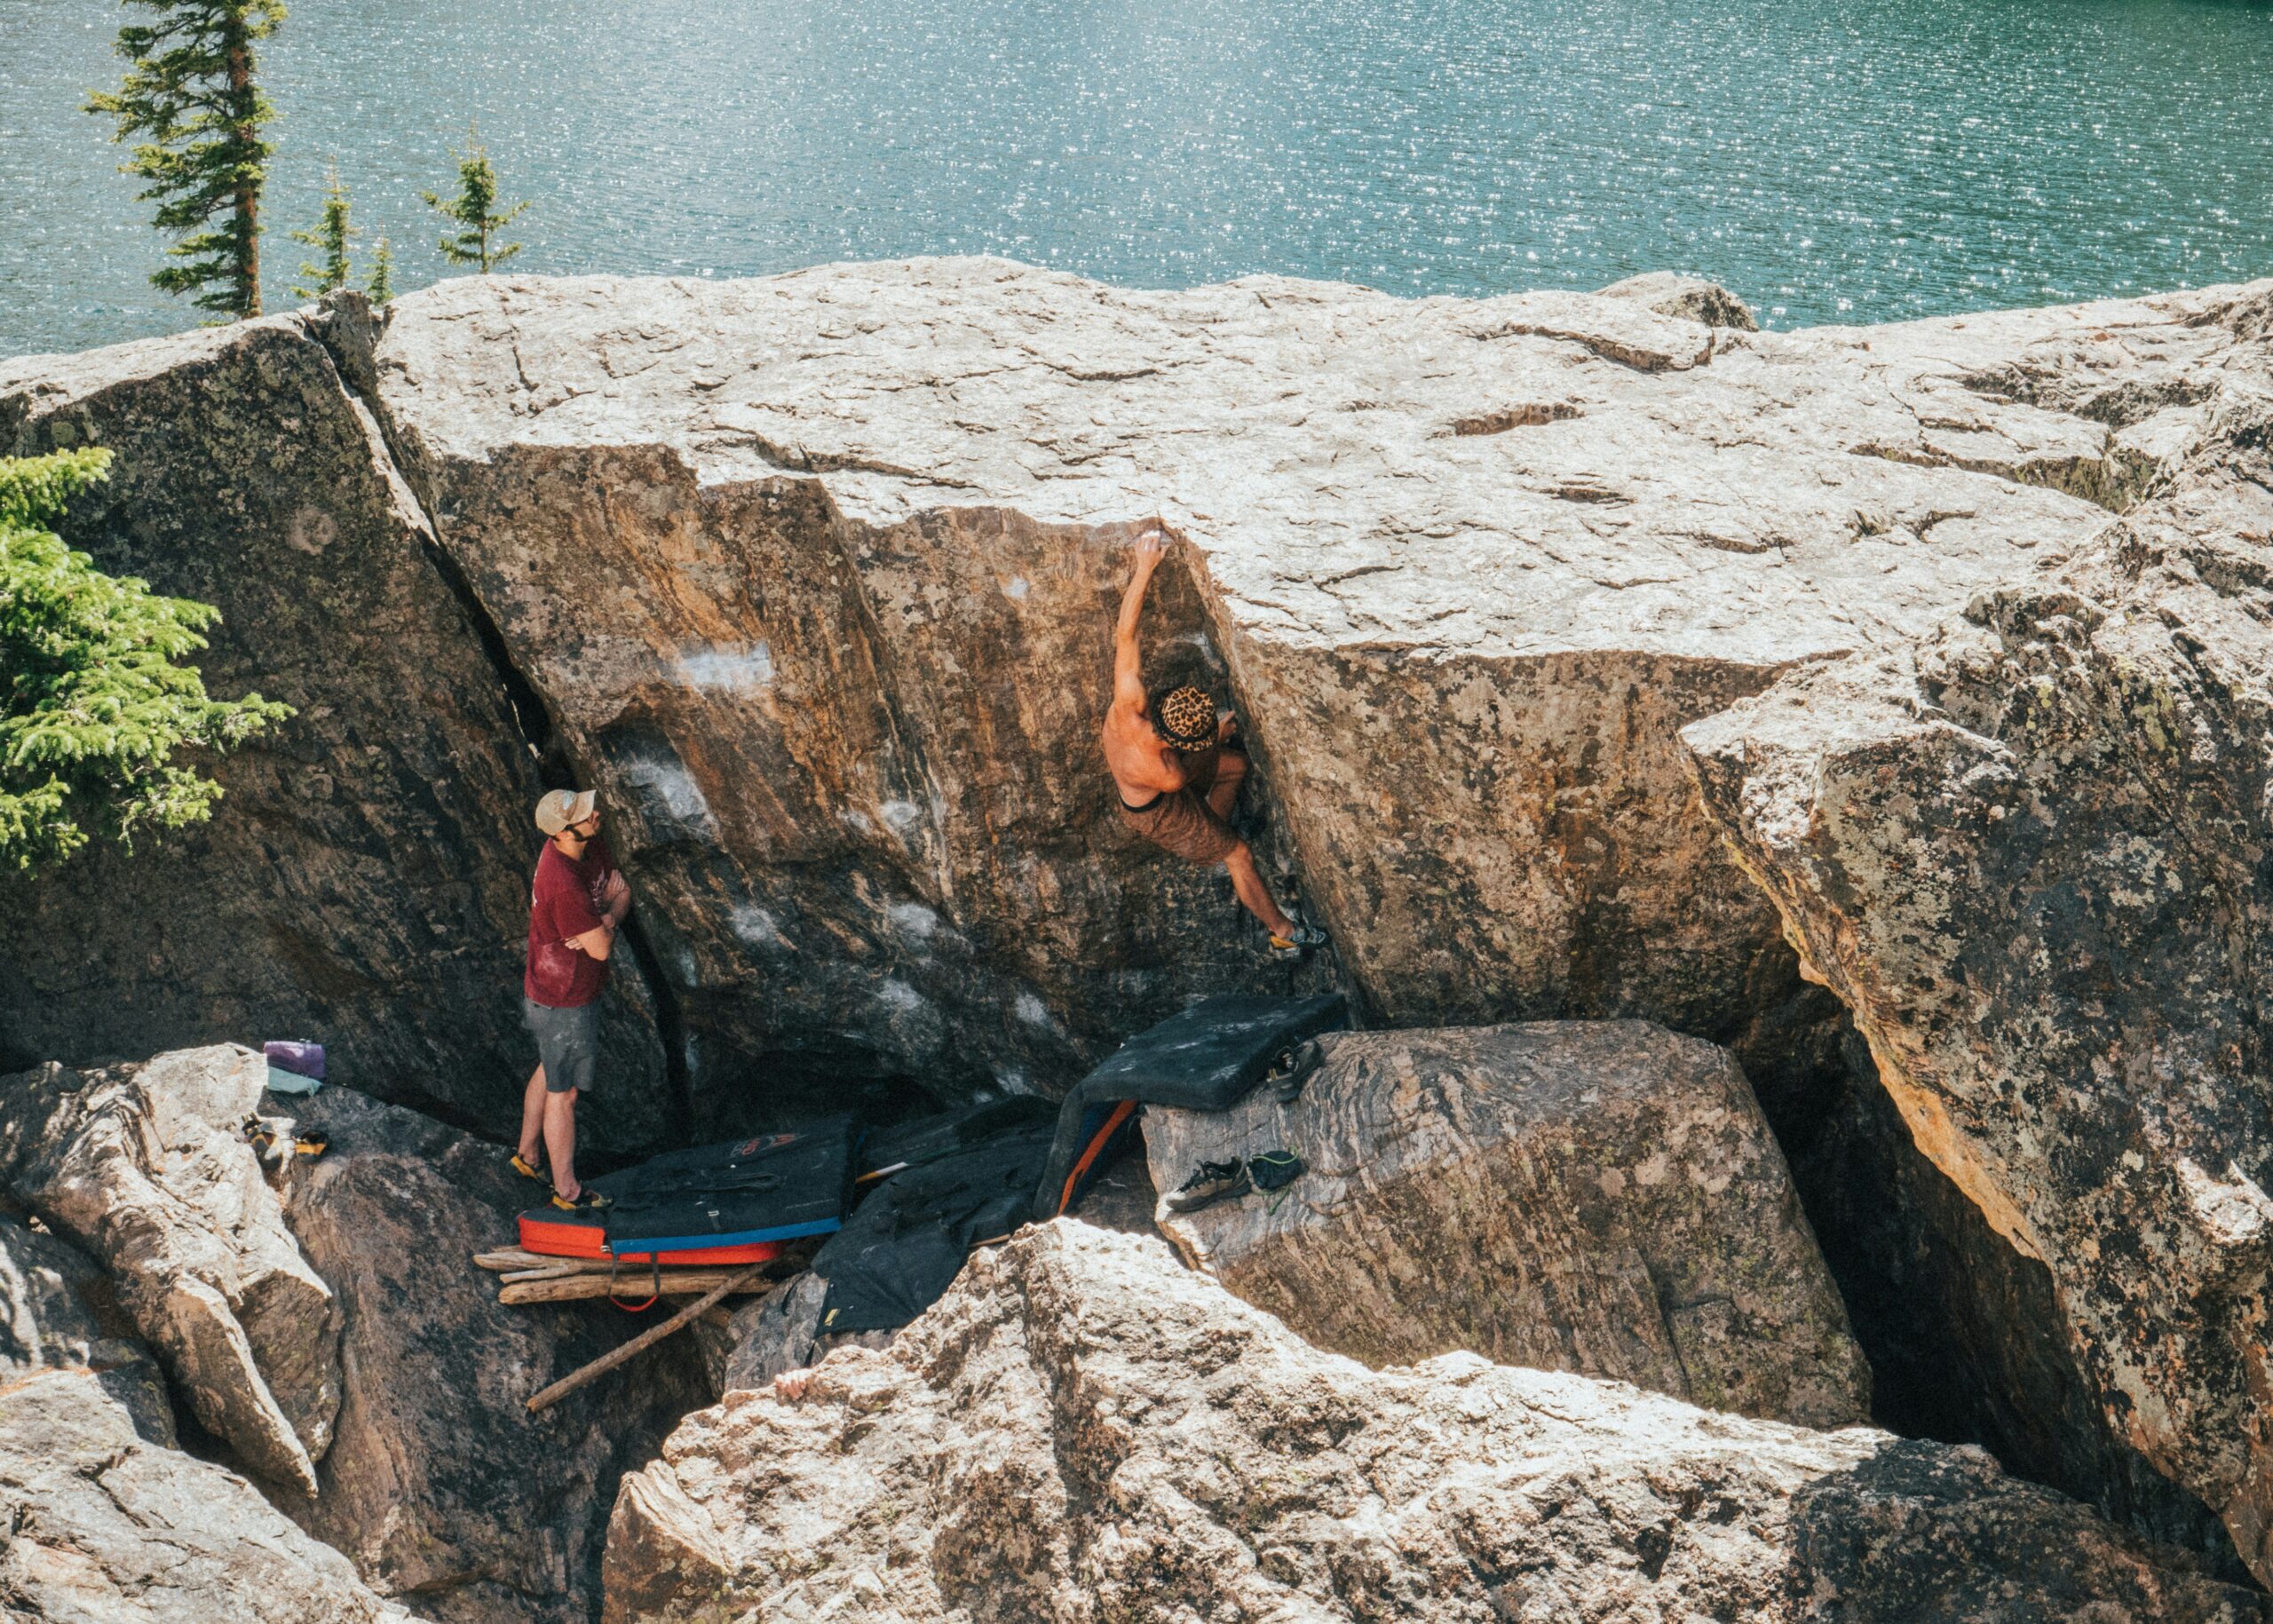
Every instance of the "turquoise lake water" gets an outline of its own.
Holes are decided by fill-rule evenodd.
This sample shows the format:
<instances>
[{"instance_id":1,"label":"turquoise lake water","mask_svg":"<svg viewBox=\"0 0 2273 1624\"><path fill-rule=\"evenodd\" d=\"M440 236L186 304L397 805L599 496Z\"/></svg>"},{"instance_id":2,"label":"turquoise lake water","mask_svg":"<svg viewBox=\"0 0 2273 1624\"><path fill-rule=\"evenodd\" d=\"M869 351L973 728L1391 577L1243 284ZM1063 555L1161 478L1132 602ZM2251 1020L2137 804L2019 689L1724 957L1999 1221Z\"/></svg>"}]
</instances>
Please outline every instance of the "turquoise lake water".
<instances>
[{"instance_id":1,"label":"turquoise lake water","mask_svg":"<svg viewBox=\"0 0 2273 1624\"><path fill-rule=\"evenodd\" d=\"M1349 280L1405 294L1599 286L1643 268L1690 269L1728 283L1777 327L2072 299L2273 274L2273 0L1814 0L1703 5L1653 0L297 0L265 63L279 122L269 218L282 228L312 221L326 160L335 154L364 225L393 235L406 287L444 273L418 191L448 185L451 146L476 117L511 194L532 198L519 268L743 275L839 258L989 250L1131 285L1184 286L1263 270ZM193 313L147 286L160 246L83 94L115 81L119 6L90 0L0 0L0 354L88 345L192 325ZM272 308L305 251L277 231L266 242Z\"/></svg>"}]
</instances>

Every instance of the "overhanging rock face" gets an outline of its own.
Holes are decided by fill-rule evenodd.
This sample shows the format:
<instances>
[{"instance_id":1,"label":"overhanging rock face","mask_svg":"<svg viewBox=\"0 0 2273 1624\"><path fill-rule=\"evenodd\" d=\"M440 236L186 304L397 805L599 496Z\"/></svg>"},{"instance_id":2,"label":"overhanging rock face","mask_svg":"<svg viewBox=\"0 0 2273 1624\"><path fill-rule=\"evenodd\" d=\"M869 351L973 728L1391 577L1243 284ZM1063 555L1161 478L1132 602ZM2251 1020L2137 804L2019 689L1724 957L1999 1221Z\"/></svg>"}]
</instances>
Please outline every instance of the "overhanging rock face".
<instances>
[{"instance_id":1,"label":"overhanging rock face","mask_svg":"<svg viewBox=\"0 0 2273 1624\"><path fill-rule=\"evenodd\" d=\"M1741 1072L1725 1050L1643 1022L1535 1023L1478 1029L1328 1034L1326 1059L1295 1101L1281 1104L1266 1087L1227 1113L1148 1109L1143 1127L1154 1185L1170 1191L1200 1164L1286 1150L1306 1164L1294 1184L1164 1219L1163 1229L1192 1262L1317 1344L1381 1367L1466 1350L1499 1362L1620 1379L1707 1407L1824 1428L1866 1420L1871 1379L1778 1149Z\"/></svg>"},{"instance_id":2,"label":"overhanging rock face","mask_svg":"<svg viewBox=\"0 0 2273 1624\"><path fill-rule=\"evenodd\" d=\"M297 712L215 771L226 793L210 823L140 842L134 855L93 850L39 877L0 875L0 1063L86 1062L219 1041L311 1036L328 1044L337 1082L509 1126L535 1057L518 1014L529 880L539 840L529 813L543 785L477 624L428 557L424 519L377 445L375 427L302 319L288 315L101 350L0 363L0 456L94 445L115 452L109 479L80 496L59 532L104 569L219 606L224 617L196 661L211 692L231 698L254 688ZM587 1139L620 1146L653 1141L671 1121L661 1058L645 1017L626 1007L610 1021L607 1057L611 1089L586 1115Z\"/></svg>"},{"instance_id":3,"label":"overhanging rock face","mask_svg":"<svg viewBox=\"0 0 2273 1624\"><path fill-rule=\"evenodd\" d=\"M1131 293L995 260L830 267L749 283L484 277L400 300L382 333L345 347L440 535L584 769L632 820L626 842L707 1088L754 1056L828 1085L852 1060L955 1090L1063 1085L1105 1045L1196 991L1269 984L1221 886L1160 860L1119 829L1096 755L1113 613L1135 525L1158 512L1192 543L1164 582L1150 647L1197 672L1225 672L1264 769L1273 864L1291 863L1373 1011L1401 1024L1637 1013L1711 1035L1737 1032L1787 966L1770 910L1697 817L1675 733L1802 663L1900 642L2031 558L2073 550L2198 427L2204 374L2233 344L2198 296L1840 332L1748 334L1590 295L1406 302L1353 288L1268 278L1181 293Z\"/></svg>"},{"instance_id":4,"label":"overhanging rock face","mask_svg":"<svg viewBox=\"0 0 2273 1624\"><path fill-rule=\"evenodd\" d=\"M2222 1514L2241 1553L2261 1576L2273 1575L2273 1377L2262 1336L2273 1274L2273 1090L2267 1086L2265 967L2273 902L2273 290L2261 289L2206 309L2206 327L2227 335L2229 365L2197 411L2197 443L2167 482L2075 565L1988 591L1913 650L1805 674L1690 733L1707 808L1776 901L1807 965L1849 1005L1916 1142L2016 1249L2049 1268L2061 1311L2111 1430Z\"/></svg>"}]
</instances>

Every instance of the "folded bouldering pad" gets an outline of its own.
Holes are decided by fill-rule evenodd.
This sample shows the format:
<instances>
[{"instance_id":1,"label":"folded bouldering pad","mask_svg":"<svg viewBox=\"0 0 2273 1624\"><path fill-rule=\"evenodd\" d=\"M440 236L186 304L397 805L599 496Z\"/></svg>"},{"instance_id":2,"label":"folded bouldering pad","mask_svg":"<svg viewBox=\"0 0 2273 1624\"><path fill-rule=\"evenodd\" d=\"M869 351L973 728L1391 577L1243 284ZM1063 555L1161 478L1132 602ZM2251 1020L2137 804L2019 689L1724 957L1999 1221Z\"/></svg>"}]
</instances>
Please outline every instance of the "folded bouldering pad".
<instances>
[{"instance_id":1,"label":"folded bouldering pad","mask_svg":"<svg viewBox=\"0 0 2273 1624\"><path fill-rule=\"evenodd\" d=\"M1339 994L1296 999L1241 994L1207 999L1134 1036L1073 1089L1061 1105L1050 1154L1031 1200L1034 1217L1045 1220L1068 1209L1109 1156L1114 1144L1130 1131L1136 1105L1154 1105L1209 1112L1227 1110L1239 1102L1311 1037L1347 1025L1346 1002Z\"/></svg>"},{"instance_id":2,"label":"folded bouldering pad","mask_svg":"<svg viewBox=\"0 0 2273 1624\"><path fill-rule=\"evenodd\" d=\"M1050 1116L1028 1113L1025 1121L1003 1126L984 1142L896 1171L875 1184L842 1229L824 1244L810 1267L829 1283L819 1328L825 1334L895 1329L918 1317L947 1290L974 1245L1010 1233L1028 1219L1034 1182L1049 1153L1056 1129Z\"/></svg>"}]
</instances>

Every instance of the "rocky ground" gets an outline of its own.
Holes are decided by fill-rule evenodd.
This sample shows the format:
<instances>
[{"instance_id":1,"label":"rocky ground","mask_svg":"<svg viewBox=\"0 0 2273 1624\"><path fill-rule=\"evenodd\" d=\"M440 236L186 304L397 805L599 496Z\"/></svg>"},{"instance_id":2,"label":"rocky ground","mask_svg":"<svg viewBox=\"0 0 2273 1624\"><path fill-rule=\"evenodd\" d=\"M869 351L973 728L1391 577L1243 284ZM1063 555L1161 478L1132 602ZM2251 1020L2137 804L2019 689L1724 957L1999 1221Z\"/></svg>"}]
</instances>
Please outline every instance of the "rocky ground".
<instances>
[{"instance_id":1,"label":"rocky ground","mask_svg":"<svg viewBox=\"0 0 2273 1624\"><path fill-rule=\"evenodd\" d=\"M992 260L836 267L741 283L490 277L86 354L0 362L0 455L95 442L119 460L66 527L99 563L222 606L207 679L291 701L295 723L219 769L229 795L210 826L1 889L0 1346L0 1464L20 1508L0 1528L0 1610L28 1618L182 1616L198 1586L243 1581L247 1617L571 1620L611 1612L755 1617L2254 1618L2273 1565L2261 984L2273 284L1877 328L1766 335L1718 289L1660 277L1594 294L1416 301L1280 279L1144 294ZM1343 990L1362 1018L1303 1100L1210 1122L1158 1115L1110 1205L1131 1231L1200 1154L1294 1148L1312 1171L1276 1205L1253 1198L1168 1224L1181 1255L1061 1228L990 1256L931 1317L887 1346L831 1347L796 1280L531 1422L519 1400L631 1328L607 1308L502 1309L461 1267L525 1200L498 1160L530 1059L515 1000L537 791L596 785L639 901L586 1129L601 1158L847 1105L878 1113L1065 1086L1121 1037L1204 992ZM1204 679L1237 705L1259 770L1242 817L1275 880L1333 928L1336 947L1294 973L1261 957L1223 882L1160 860L1120 829L1092 754L1128 540L1156 513L1181 539L1145 620L1152 676ZM337 1086L292 1107L227 1039L325 1039ZM249 1110L299 1114L334 1137L324 1161L265 1170L237 1131ZM235 1539L266 1553L225 1581L199 1565Z\"/></svg>"},{"instance_id":2,"label":"rocky ground","mask_svg":"<svg viewBox=\"0 0 2273 1624\"><path fill-rule=\"evenodd\" d=\"M532 1418L521 1407L529 1394L607 1351L629 1332L606 1304L503 1309L470 1255L512 1240L512 1217L533 1196L495 1148L418 1114L341 1089L293 1101L263 1094L267 1068L252 1051L222 1045L81 1074L54 1067L0 1080L0 1201L27 1212L29 1223L0 1218L0 1347L26 1379L0 1381L0 1447L42 1464L18 1483L33 1531L0 1556L0 1601L31 1619L218 1617L192 1611L199 1586L219 1596L270 1583L258 1563L223 1580L136 1579L178 1541L202 1562L226 1562L232 1540L261 1545L264 1562L322 1557L249 1618L304 1620L379 1617L378 1596L396 1597L437 1624L566 1624L589 1618L615 1480L709 1395L693 1343L676 1343ZM267 1168L240 1131L249 1113L287 1131L321 1131L331 1145L322 1158ZM152 1588L149 1612L103 1611L99 1588L75 1590L72 1564L89 1565L88 1587ZM193 1446L218 1465L181 1454L171 1397ZM20 1596L8 1588L16 1555L25 1565Z\"/></svg>"},{"instance_id":3,"label":"rocky ground","mask_svg":"<svg viewBox=\"0 0 2273 1624\"><path fill-rule=\"evenodd\" d=\"M2071 1501L2003 1476L1980 1451L1905 1442L1864 1427L1821 1433L1700 1410L1621 1383L1491 1365L1468 1353L1379 1374L1319 1351L1176 1261L1164 1244L1061 1220L978 1257L942 1303L887 1350L836 1352L796 1392L741 1391L686 1422L653 1464L625 1480L609 1538L606 1620L1391 1619L1559 1624L1618 1620L2246 1620L2271 1616L2261 1593L2205 1578L2188 1557L2121 1536Z\"/></svg>"}]
</instances>

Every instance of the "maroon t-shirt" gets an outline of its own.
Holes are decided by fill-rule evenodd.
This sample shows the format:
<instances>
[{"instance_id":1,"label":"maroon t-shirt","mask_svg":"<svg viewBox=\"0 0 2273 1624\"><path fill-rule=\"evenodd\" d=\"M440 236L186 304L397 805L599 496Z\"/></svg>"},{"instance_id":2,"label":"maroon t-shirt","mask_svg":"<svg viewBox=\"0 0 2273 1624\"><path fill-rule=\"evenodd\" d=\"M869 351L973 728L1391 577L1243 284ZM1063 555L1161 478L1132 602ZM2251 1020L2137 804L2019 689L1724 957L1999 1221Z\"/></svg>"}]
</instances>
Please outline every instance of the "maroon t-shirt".
<instances>
[{"instance_id":1,"label":"maroon t-shirt","mask_svg":"<svg viewBox=\"0 0 2273 1624\"><path fill-rule=\"evenodd\" d=\"M594 836L581 858L571 861L550 840L546 843L536 866L524 986L527 995L539 1004L558 1008L576 1008L593 1002L601 994L608 965L569 945L569 939L600 927L604 920L606 890L616 867L604 836Z\"/></svg>"}]
</instances>

